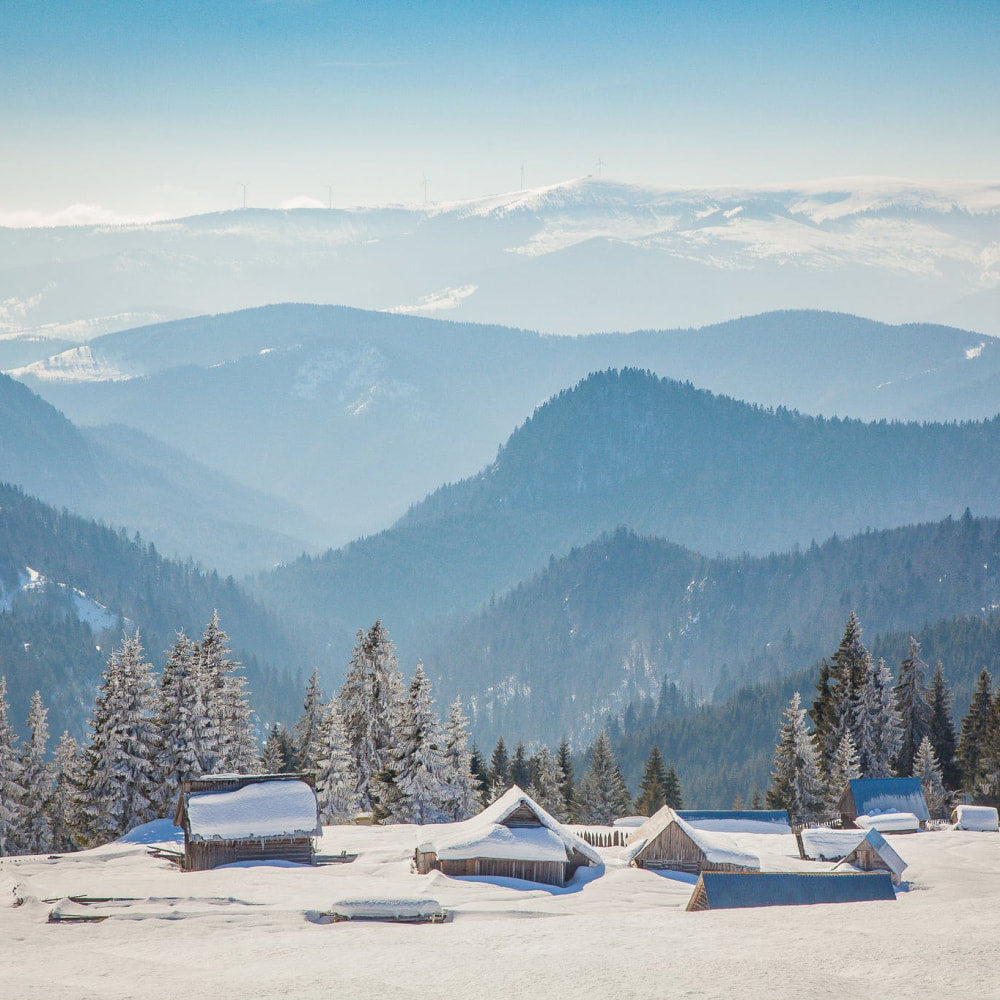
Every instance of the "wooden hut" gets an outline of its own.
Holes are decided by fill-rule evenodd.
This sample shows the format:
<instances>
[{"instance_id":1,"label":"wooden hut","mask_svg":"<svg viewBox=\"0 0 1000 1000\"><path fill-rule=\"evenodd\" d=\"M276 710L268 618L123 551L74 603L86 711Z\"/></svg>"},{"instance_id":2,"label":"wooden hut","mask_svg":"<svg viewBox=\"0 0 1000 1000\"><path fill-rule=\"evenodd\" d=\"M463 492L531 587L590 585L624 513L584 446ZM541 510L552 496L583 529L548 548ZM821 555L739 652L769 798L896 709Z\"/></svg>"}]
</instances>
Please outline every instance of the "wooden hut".
<instances>
[{"instance_id":1,"label":"wooden hut","mask_svg":"<svg viewBox=\"0 0 1000 1000\"><path fill-rule=\"evenodd\" d=\"M906 817L912 815L918 828L923 830L930 818L929 812L919 779L915 777L852 779L842 793L838 807L842 824L849 828L856 826L879 826L883 832L905 832L906 824L902 820L894 824L890 817Z\"/></svg>"},{"instance_id":2,"label":"wooden hut","mask_svg":"<svg viewBox=\"0 0 1000 1000\"><path fill-rule=\"evenodd\" d=\"M280 860L305 864L314 863L313 838L321 834L313 776L309 774L243 775L209 775L183 781L175 810L174 824L183 828L185 841L184 871L201 871L241 861Z\"/></svg>"},{"instance_id":3,"label":"wooden hut","mask_svg":"<svg viewBox=\"0 0 1000 1000\"><path fill-rule=\"evenodd\" d=\"M838 867L848 867L861 871L888 871L894 885L898 885L907 866L881 833L875 829L835 830L820 828L805 828L799 835L800 854L803 859L839 862Z\"/></svg>"},{"instance_id":4,"label":"wooden hut","mask_svg":"<svg viewBox=\"0 0 1000 1000\"><path fill-rule=\"evenodd\" d=\"M726 834L702 830L688 823L668 806L664 807L633 833L625 857L632 865L642 868L666 869L694 873L706 871L745 872L760 870L759 858L738 849Z\"/></svg>"},{"instance_id":5,"label":"wooden hut","mask_svg":"<svg viewBox=\"0 0 1000 1000\"><path fill-rule=\"evenodd\" d=\"M896 900L890 876L886 872L866 873L734 873L706 871L700 875L687 907L688 911L735 908L856 902L879 900Z\"/></svg>"},{"instance_id":6,"label":"wooden hut","mask_svg":"<svg viewBox=\"0 0 1000 1000\"><path fill-rule=\"evenodd\" d=\"M599 866L602 860L595 850L557 821L515 785L479 815L463 822L437 825L431 829L414 854L417 873L427 874L434 869L451 876L485 876L514 878L546 884L565 885L580 866Z\"/></svg>"}]
</instances>

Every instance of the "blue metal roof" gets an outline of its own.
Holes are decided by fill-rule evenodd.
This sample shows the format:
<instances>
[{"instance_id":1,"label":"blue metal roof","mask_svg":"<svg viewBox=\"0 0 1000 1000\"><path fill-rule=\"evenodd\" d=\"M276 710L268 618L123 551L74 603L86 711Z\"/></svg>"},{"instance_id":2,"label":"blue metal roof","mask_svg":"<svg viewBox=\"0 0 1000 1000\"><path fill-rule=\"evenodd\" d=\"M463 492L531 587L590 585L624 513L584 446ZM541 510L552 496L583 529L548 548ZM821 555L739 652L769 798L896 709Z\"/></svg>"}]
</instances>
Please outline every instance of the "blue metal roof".
<instances>
[{"instance_id":1,"label":"blue metal roof","mask_svg":"<svg viewBox=\"0 0 1000 1000\"><path fill-rule=\"evenodd\" d=\"M885 872L864 873L736 873L704 871L700 877L711 909L854 902L876 900L894 900L895 896L889 874Z\"/></svg>"},{"instance_id":2,"label":"blue metal roof","mask_svg":"<svg viewBox=\"0 0 1000 1000\"><path fill-rule=\"evenodd\" d=\"M786 810L676 810L676 814L689 823L701 821L720 820L747 820L755 822L790 825L789 815Z\"/></svg>"},{"instance_id":3,"label":"blue metal roof","mask_svg":"<svg viewBox=\"0 0 1000 1000\"><path fill-rule=\"evenodd\" d=\"M858 815L874 815L899 812L914 814L918 820L925 821L930 819L929 812L919 779L915 777L853 779L849 783L856 810Z\"/></svg>"}]
</instances>

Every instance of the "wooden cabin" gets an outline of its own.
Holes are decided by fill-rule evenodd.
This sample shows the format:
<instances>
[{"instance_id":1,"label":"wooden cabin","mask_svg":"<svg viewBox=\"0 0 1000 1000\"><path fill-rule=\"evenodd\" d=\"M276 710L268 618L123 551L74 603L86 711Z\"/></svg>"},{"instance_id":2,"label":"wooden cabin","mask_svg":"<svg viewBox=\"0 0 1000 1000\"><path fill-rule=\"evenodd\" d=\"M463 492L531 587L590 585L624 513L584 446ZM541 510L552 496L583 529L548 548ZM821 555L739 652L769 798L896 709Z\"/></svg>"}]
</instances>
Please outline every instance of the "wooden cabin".
<instances>
[{"instance_id":1,"label":"wooden cabin","mask_svg":"<svg viewBox=\"0 0 1000 1000\"><path fill-rule=\"evenodd\" d=\"M806 828L797 836L801 858L810 860L839 862L838 867L847 867L860 871L885 871L889 873L894 885L898 885L907 866L881 833L875 829L835 830L820 828Z\"/></svg>"},{"instance_id":2,"label":"wooden cabin","mask_svg":"<svg viewBox=\"0 0 1000 1000\"><path fill-rule=\"evenodd\" d=\"M565 885L579 867L601 865L601 860L596 851L551 816L515 785L479 815L463 822L435 825L415 852L415 869L421 875L436 869L449 876L479 876L504 877L560 886Z\"/></svg>"},{"instance_id":3,"label":"wooden cabin","mask_svg":"<svg viewBox=\"0 0 1000 1000\"><path fill-rule=\"evenodd\" d=\"M725 834L702 830L688 823L668 806L664 807L633 833L625 858L635 867L672 870L693 873L708 871L739 872L759 871L760 866L759 858L738 849Z\"/></svg>"},{"instance_id":4,"label":"wooden cabin","mask_svg":"<svg viewBox=\"0 0 1000 1000\"><path fill-rule=\"evenodd\" d=\"M226 774L186 780L181 785L173 822L184 830L185 845L183 871L205 871L222 865L247 861L278 860L312 865L314 858L313 838L321 834L313 774L245 775Z\"/></svg>"},{"instance_id":5,"label":"wooden cabin","mask_svg":"<svg viewBox=\"0 0 1000 1000\"><path fill-rule=\"evenodd\" d=\"M700 875L687 907L688 911L736 908L856 902L879 900L892 901L896 896L889 876L886 872L866 873L798 873L778 872L733 873L706 871Z\"/></svg>"},{"instance_id":6,"label":"wooden cabin","mask_svg":"<svg viewBox=\"0 0 1000 1000\"><path fill-rule=\"evenodd\" d=\"M838 807L843 826L850 828L861 825L878 825L878 817L891 815L904 816L910 814L915 817L919 829L924 829L930 818L929 812L919 779L915 777L852 779L842 793ZM904 832L903 825L897 824L895 828L889 820L882 826L883 832ZM859 823L859 817L868 817L868 823Z\"/></svg>"}]
</instances>

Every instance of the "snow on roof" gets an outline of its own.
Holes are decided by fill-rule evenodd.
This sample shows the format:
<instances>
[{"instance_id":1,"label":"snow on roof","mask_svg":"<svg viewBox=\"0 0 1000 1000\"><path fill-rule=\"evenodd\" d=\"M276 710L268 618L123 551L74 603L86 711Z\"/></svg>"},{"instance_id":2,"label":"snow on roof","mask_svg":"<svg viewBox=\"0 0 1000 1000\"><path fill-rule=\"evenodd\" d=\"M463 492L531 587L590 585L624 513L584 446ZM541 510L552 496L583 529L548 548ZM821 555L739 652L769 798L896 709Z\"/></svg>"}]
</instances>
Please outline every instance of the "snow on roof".
<instances>
[{"instance_id":1,"label":"snow on roof","mask_svg":"<svg viewBox=\"0 0 1000 1000\"><path fill-rule=\"evenodd\" d=\"M923 822L930 819L928 808L919 779L915 777L897 778L852 779L849 784L857 815L872 815L890 813L911 813Z\"/></svg>"},{"instance_id":2,"label":"snow on roof","mask_svg":"<svg viewBox=\"0 0 1000 1000\"><path fill-rule=\"evenodd\" d=\"M617 817L613 822L613 827L618 828L637 828L644 824L650 817L639 815Z\"/></svg>"},{"instance_id":3,"label":"snow on roof","mask_svg":"<svg viewBox=\"0 0 1000 1000\"><path fill-rule=\"evenodd\" d=\"M596 866L602 863L599 854L589 845L571 832L543 809L516 785L476 816L461 822L430 827L424 841L418 849L422 852L434 852L441 858L450 859L480 857L537 861L568 860L574 850ZM503 822L523 804L537 816L542 827L521 826L507 827Z\"/></svg>"},{"instance_id":4,"label":"snow on roof","mask_svg":"<svg viewBox=\"0 0 1000 1000\"><path fill-rule=\"evenodd\" d=\"M804 828L801 832L803 852L807 859L822 861L838 861L850 854L861 842L865 837L865 831L860 829L848 830L837 830L825 828Z\"/></svg>"},{"instance_id":5,"label":"snow on roof","mask_svg":"<svg viewBox=\"0 0 1000 1000\"><path fill-rule=\"evenodd\" d=\"M895 900L895 894L888 873L746 873L702 872L698 883L703 885L710 909L852 902L872 900Z\"/></svg>"},{"instance_id":6,"label":"snow on roof","mask_svg":"<svg viewBox=\"0 0 1000 1000\"><path fill-rule=\"evenodd\" d=\"M710 832L691 825L668 806L664 806L629 838L629 847L624 856L630 862L636 858L647 844L673 822L702 850L709 862L720 864L732 864L755 869L760 869L760 861L758 857L740 849L734 838L724 833Z\"/></svg>"},{"instance_id":7,"label":"snow on roof","mask_svg":"<svg viewBox=\"0 0 1000 1000\"><path fill-rule=\"evenodd\" d=\"M187 811L190 840L237 840L269 837L316 836L321 835L315 791L301 779L252 783L233 791L211 791L190 793L187 797Z\"/></svg>"},{"instance_id":8,"label":"snow on roof","mask_svg":"<svg viewBox=\"0 0 1000 1000\"><path fill-rule=\"evenodd\" d=\"M876 850L882 860L890 871L897 876L901 876L907 865L893 848L877 829L869 829L862 838Z\"/></svg>"},{"instance_id":9,"label":"snow on roof","mask_svg":"<svg viewBox=\"0 0 1000 1000\"><path fill-rule=\"evenodd\" d=\"M735 833L784 834L792 833L789 817L786 810L677 810L677 815L688 824L702 830Z\"/></svg>"},{"instance_id":10,"label":"snow on roof","mask_svg":"<svg viewBox=\"0 0 1000 1000\"><path fill-rule=\"evenodd\" d=\"M883 832L915 832L920 829L918 817L914 813L904 812L891 812L872 815L858 815L855 821L860 828L867 829L873 829Z\"/></svg>"},{"instance_id":11,"label":"snow on roof","mask_svg":"<svg viewBox=\"0 0 1000 1000\"><path fill-rule=\"evenodd\" d=\"M956 829L983 832L996 832L1000 823L997 809L993 807L968 805L957 805L953 811L952 820Z\"/></svg>"},{"instance_id":12,"label":"snow on roof","mask_svg":"<svg viewBox=\"0 0 1000 1000\"><path fill-rule=\"evenodd\" d=\"M441 905L437 900L424 897L402 896L382 898L362 897L350 897L341 899L334 903L330 912L342 917L354 919L408 919L432 917L443 913Z\"/></svg>"}]
</instances>

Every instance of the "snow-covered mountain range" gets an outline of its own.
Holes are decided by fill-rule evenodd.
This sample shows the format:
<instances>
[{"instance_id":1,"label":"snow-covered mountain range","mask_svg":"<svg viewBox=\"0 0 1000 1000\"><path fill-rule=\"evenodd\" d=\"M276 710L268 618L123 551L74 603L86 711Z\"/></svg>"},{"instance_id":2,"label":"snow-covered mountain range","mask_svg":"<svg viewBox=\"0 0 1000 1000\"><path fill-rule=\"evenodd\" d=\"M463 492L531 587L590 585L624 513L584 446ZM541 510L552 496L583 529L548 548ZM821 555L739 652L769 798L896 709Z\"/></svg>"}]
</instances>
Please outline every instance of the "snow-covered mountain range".
<instances>
[{"instance_id":1,"label":"snow-covered mountain range","mask_svg":"<svg viewBox=\"0 0 1000 1000\"><path fill-rule=\"evenodd\" d=\"M108 332L166 319L285 301L307 301L527 327L561 333L700 325L773 308L842 309L890 322L937 321L1000 335L1000 183L910 181L866 178L748 188L654 189L587 177L558 185L464 202L348 209L241 210L151 223L0 230L0 335L0 366L24 363L26 338L50 337L78 343ZM36 347L38 358L55 352Z\"/></svg>"}]
</instances>

